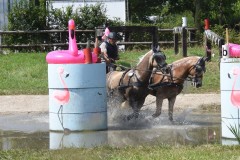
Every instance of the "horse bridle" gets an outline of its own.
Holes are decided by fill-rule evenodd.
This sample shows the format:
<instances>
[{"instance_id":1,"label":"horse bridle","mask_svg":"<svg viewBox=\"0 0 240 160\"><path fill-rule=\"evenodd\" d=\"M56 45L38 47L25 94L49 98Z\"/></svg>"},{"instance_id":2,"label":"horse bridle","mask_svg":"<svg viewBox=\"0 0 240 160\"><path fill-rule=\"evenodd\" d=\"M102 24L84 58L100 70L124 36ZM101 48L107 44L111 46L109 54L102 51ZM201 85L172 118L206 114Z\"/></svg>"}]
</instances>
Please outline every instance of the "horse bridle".
<instances>
[{"instance_id":1,"label":"horse bridle","mask_svg":"<svg viewBox=\"0 0 240 160\"><path fill-rule=\"evenodd\" d=\"M165 54L161 52L153 52L152 64L154 61L154 59L157 63L157 68L161 70L163 68L167 66L167 63L165 62L166 58ZM165 63L162 64L161 62L163 59Z\"/></svg>"},{"instance_id":2,"label":"horse bridle","mask_svg":"<svg viewBox=\"0 0 240 160\"><path fill-rule=\"evenodd\" d=\"M167 65L166 67L160 68L156 68L155 72L154 70L152 74L152 75L156 74L157 70L158 71L162 72L162 75L164 75L162 79L159 83L155 84L151 84L152 80L152 77L150 78L149 83L149 87L150 89L154 89L158 87L167 86L179 86L179 84L175 83L174 82L174 78L180 79L181 78L173 77L172 72L172 65ZM196 64L192 66L189 72L191 72L192 69L195 69L195 74L196 75L192 76L187 75L189 76L184 80L188 81L192 81L192 82L194 86L198 85L198 79L202 76L202 72L206 72L205 63L206 59L207 58L203 57L199 59ZM171 82L162 82L164 78L164 76L169 76L171 80Z\"/></svg>"},{"instance_id":3,"label":"horse bridle","mask_svg":"<svg viewBox=\"0 0 240 160\"><path fill-rule=\"evenodd\" d=\"M196 87L197 87L197 86L199 83L198 79L201 79L199 78L203 75L202 74L206 72L205 62L205 58L203 57L199 59L195 65L193 65L193 66L190 70L189 72L191 72L192 69L195 69L195 73L194 76L189 76L188 75L187 80L192 81L192 85Z\"/></svg>"},{"instance_id":4,"label":"horse bridle","mask_svg":"<svg viewBox=\"0 0 240 160\"><path fill-rule=\"evenodd\" d=\"M137 69L132 69L132 72L129 73L130 69L128 70L126 70L123 74L119 82L119 89L121 89L134 86L140 87L141 86L144 84L137 76L135 73L135 70ZM157 52L153 51L152 63L153 65L154 60L155 60L157 64L157 68L163 68L167 66L167 63L165 62L166 58L165 54L161 52ZM123 85L121 84L123 80L123 79L128 72L129 78L127 85ZM131 77L135 77L137 81L137 82L130 83L130 80L133 78ZM165 63L162 64L162 60L164 60ZM149 71L152 72L152 71L153 70Z\"/></svg>"}]
</instances>

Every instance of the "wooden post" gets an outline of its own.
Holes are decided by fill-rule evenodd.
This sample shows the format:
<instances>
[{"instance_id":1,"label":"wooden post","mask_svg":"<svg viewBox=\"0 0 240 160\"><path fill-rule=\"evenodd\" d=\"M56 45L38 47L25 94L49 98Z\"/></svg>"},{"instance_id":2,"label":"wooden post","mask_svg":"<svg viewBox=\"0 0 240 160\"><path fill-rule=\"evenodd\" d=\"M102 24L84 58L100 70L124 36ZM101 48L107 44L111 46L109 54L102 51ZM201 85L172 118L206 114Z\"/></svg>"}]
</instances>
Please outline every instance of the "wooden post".
<instances>
[{"instance_id":1,"label":"wooden post","mask_svg":"<svg viewBox=\"0 0 240 160\"><path fill-rule=\"evenodd\" d=\"M211 47L212 49L211 41L207 39L206 35L205 37L205 41L206 49L206 53L207 61L211 61Z\"/></svg>"},{"instance_id":2,"label":"wooden post","mask_svg":"<svg viewBox=\"0 0 240 160\"><path fill-rule=\"evenodd\" d=\"M189 42L194 41L195 41L196 37L196 30L189 30Z\"/></svg>"},{"instance_id":3,"label":"wooden post","mask_svg":"<svg viewBox=\"0 0 240 160\"><path fill-rule=\"evenodd\" d=\"M182 49L183 57L187 57L187 31L185 27L182 27Z\"/></svg>"},{"instance_id":4,"label":"wooden post","mask_svg":"<svg viewBox=\"0 0 240 160\"><path fill-rule=\"evenodd\" d=\"M205 40L206 52L207 61L211 61L211 50L212 46L211 45L211 41L208 40L207 36L205 36ZM205 19L204 21L205 27L204 28L205 30L209 30L209 19Z\"/></svg>"},{"instance_id":5,"label":"wooden post","mask_svg":"<svg viewBox=\"0 0 240 160\"><path fill-rule=\"evenodd\" d=\"M176 56L179 52L179 48L178 45L179 47L178 42L179 37L178 39L179 35L178 33L174 33L173 35L174 35L173 39L174 37L174 51Z\"/></svg>"},{"instance_id":6,"label":"wooden post","mask_svg":"<svg viewBox=\"0 0 240 160\"><path fill-rule=\"evenodd\" d=\"M205 25L204 29L207 30L209 29L209 19L205 19L204 22Z\"/></svg>"},{"instance_id":7,"label":"wooden post","mask_svg":"<svg viewBox=\"0 0 240 160\"><path fill-rule=\"evenodd\" d=\"M157 48L158 46L158 28L156 27L154 27L152 31L152 35L153 47Z\"/></svg>"},{"instance_id":8,"label":"wooden post","mask_svg":"<svg viewBox=\"0 0 240 160\"><path fill-rule=\"evenodd\" d=\"M129 42L130 36L129 37L129 32L127 30L125 33L125 37L124 42ZM128 45L125 45L124 49L125 48L126 51L129 47L128 46Z\"/></svg>"}]
</instances>

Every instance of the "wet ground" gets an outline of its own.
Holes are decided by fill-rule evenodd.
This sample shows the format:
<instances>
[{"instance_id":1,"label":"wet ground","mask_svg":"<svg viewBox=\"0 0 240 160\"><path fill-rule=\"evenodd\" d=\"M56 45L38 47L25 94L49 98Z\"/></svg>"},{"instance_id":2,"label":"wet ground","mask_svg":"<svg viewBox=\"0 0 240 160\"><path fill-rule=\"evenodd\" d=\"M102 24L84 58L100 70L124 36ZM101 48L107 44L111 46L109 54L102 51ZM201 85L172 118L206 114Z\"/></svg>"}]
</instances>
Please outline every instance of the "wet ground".
<instances>
[{"instance_id":1,"label":"wet ground","mask_svg":"<svg viewBox=\"0 0 240 160\"><path fill-rule=\"evenodd\" d=\"M137 119L133 119L129 121L126 120L126 115L130 112L126 109L121 111L117 110L109 111L108 124L108 131L96 131L74 132L66 133L49 131L49 127L48 112L36 112L12 114L4 114L0 116L0 150L16 149L20 148L43 149L60 149L66 147L89 147L105 145L123 147L127 145L153 145L157 144L176 145L189 145L210 144L221 143L221 121L220 112L210 112L193 109L182 109L184 110L174 112L174 121L170 122L168 119L167 111L164 111L160 117L156 118L152 118L153 111L146 109L142 111L140 117Z\"/></svg>"}]
</instances>

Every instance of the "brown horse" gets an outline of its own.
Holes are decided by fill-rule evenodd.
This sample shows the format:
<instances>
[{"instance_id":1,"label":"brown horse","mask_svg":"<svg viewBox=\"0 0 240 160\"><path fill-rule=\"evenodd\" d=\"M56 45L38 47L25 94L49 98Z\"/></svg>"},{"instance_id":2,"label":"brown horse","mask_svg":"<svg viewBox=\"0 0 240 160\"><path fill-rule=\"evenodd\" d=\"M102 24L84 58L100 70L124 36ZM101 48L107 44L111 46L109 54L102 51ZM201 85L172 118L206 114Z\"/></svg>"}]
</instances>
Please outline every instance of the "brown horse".
<instances>
[{"instance_id":1,"label":"brown horse","mask_svg":"<svg viewBox=\"0 0 240 160\"><path fill-rule=\"evenodd\" d=\"M166 58L164 54L155 50L151 50L145 54L140 60L136 67L125 71L113 71L108 73L107 76L107 84L108 98L110 99L114 98L118 98L120 102L121 103L125 101L128 101L129 105L133 108L133 113L127 116L127 119L130 119L134 117L137 118L139 114L140 109L144 103L146 97L149 93L148 88L149 83L149 79L152 73L153 68L155 67L162 68L166 66L166 61L165 63Z\"/></svg>"},{"instance_id":2,"label":"brown horse","mask_svg":"<svg viewBox=\"0 0 240 160\"><path fill-rule=\"evenodd\" d=\"M160 71L154 71L150 79L151 83L148 88L152 89L149 93L155 96L156 96L156 110L154 114L153 113L153 117L157 117L160 116L162 107L163 100L167 98L168 99L169 115L169 120L173 121L173 109L175 101L177 96L182 90L184 81L189 80L187 81L192 81L192 85L197 88L202 86L202 83L203 75L206 71L205 62L207 59L206 57L190 56L176 61L169 65L168 74L165 74Z\"/></svg>"}]
</instances>

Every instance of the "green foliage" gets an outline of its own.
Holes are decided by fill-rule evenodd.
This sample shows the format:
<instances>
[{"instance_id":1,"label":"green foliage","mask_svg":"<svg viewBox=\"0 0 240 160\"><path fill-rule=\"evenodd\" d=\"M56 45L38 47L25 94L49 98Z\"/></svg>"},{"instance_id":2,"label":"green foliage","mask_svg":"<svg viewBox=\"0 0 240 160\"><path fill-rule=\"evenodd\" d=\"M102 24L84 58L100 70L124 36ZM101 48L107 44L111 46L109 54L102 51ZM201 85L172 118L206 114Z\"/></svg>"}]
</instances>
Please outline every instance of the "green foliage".
<instances>
[{"instance_id":1,"label":"green foliage","mask_svg":"<svg viewBox=\"0 0 240 160\"><path fill-rule=\"evenodd\" d=\"M106 145L108 146L103 146L87 148L67 148L59 150L33 150L29 149L7 150L0 151L0 159L6 159L10 160L15 159L42 160L65 160L69 159L73 160L77 159L92 160L92 159L97 160L133 160L177 160L175 159L182 160L220 160L235 160L239 159L240 154L239 151L240 147L239 145L231 146L224 146L219 144L213 145L209 144L196 146L186 145L185 146L177 144L175 146L171 146L163 144L157 145L141 145L135 146L117 147Z\"/></svg>"},{"instance_id":2,"label":"green foliage","mask_svg":"<svg viewBox=\"0 0 240 160\"><path fill-rule=\"evenodd\" d=\"M45 0L39 0L40 3L37 7L34 2L34 1L21 0L19 1L15 1L12 7L11 11L8 15L8 30L23 30L27 31L42 30L47 29L46 22L46 16L48 15L48 11L46 9L45 4ZM13 35L9 36L4 39L4 43L9 44L35 44L41 42L43 42L47 35L43 34L36 36L28 34L29 35L23 34L19 34L21 35ZM24 51L24 49L19 49L20 51Z\"/></svg>"},{"instance_id":3,"label":"green foliage","mask_svg":"<svg viewBox=\"0 0 240 160\"><path fill-rule=\"evenodd\" d=\"M60 29L67 30L68 26L68 22L70 19L74 19L76 27L76 29L84 30L85 29L95 29L95 27L100 26L101 26L107 21L107 17L105 13L106 12L106 8L104 8L103 4L99 3L95 5L86 5L83 7L79 6L75 6L76 8L75 10L73 5L69 6L68 6L64 9L65 8L58 9L60 8L51 8L48 21L50 30L51 29ZM54 43L59 43L59 42L63 43L68 41L68 34L60 34L62 35L56 34L52 35ZM93 33L85 33L81 35L76 37L78 41L83 42L87 42L87 39L94 41L95 34Z\"/></svg>"},{"instance_id":4,"label":"green foliage","mask_svg":"<svg viewBox=\"0 0 240 160\"><path fill-rule=\"evenodd\" d=\"M239 31L230 28L229 30L228 28L228 33L229 37L228 35L229 39L229 43L233 43L240 44L240 36ZM212 27L211 30L215 32L217 34L225 39L226 42L226 30L224 26L220 25L216 25Z\"/></svg>"},{"instance_id":5,"label":"green foliage","mask_svg":"<svg viewBox=\"0 0 240 160\"><path fill-rule=\"evenodd\" d=\"M234 7L237 2L238 4L238 0L231 0L225 1L213 0L211 1L203 0L187 1L181 0L176 0L172 1L168 1L169 3L169 13L175 13L179 14L183 11L189 11L192 13L192 17L194 17L196 27L200 29L197 25L199 22L199 20L202 20L202 23L205 18L211 19L210 20L212 24L217 24L221 25L226 24L231 24L232 20L232 16L233 14L237 14L239 18L239 13L238 11L233 9L233 5Z\"/></svg>"},{"instance_id":6,"label":"green foliage","mask_svg":"<svg viewBox=\"0 0 240 160\"><path fill-rule=\"evenodd\" d=\"M17 54L11 53L6 55L0 54L0 70L1 74L0 79L0 95L25 94L31 94L35 95L42 94L48 94L48 81L47 72L46 53L19 53ZM193 87L189 87L188 93L207 93L211 92L218 93L220 92L220 82L219 57L217 56L212 57L212 61L207 63L206 64L207 72L204 74L203 85L201 88L196 89ZM139 61L140 57L149 51L149 50L137 50L124 52L120 52L120 60L116 63L128 67L135 67ZM166 55L167 59L167 63L171 63L176 60L182 58L182 54L181 52L176 56L173 49L161 49ZM188 47L188 56L193 55L204 56L205 52L204 48L192 48Z\"/></svg>"},{"instance_id":7,"label":"green foliage","mask_svg":"<svg viewBox=\"0 0 240 160\"><path fill-rule=\"evenodd\" d=\"M38 6L35 5L34 1L21 0L19 1L15 1L12 7L11 11L8 16L8 21L9 21L8 25L8 29L11 30L25 30L29 31L38 30L42 30L46 29L46 17L48 14L48 13L45 6L45 0L40 0L40 5Z\"/></svg>"},{"instance_id":8,"label":"green foliage","mask_svg":"<svg viewBox=\"0 0 240 160\"><path fill-rule=\"evenodd\" d=\"M76 9L75 10L73 5L69 6L68 6L64 9L65 8L58 9L60 8L55 8L55 10L52 6L50 12L48 19L49 18L48 22L50 25L50 29L67 29L68 25L67 27L68 22L70 19L74 19L76 25L76 29L93 29L98 26L101 26L107 21L106 10L102 3L99 3L95 5L85 5L84 7L78 6L75 5Z\"/></svg>"},{"instance_id":9,"label":"green foliage","mask_svg":"<svg viewBox=\"0 0 240 160\"><path fill-rule=\"evenodd\" d=\"M59 29L63 30L67 30L68 26L68 22L70 19L74 19L76 27L76 29L82 30L87 29L95 29L95 27L102 26L107 22L110 26L119 25L123 25L123 22L116 18L112 20L108 20L106 13L106 9L102 3L98 3L95 5L85 5L84 7L78 6L67 6L66 8L62 8L58 9L53 7L51 1L46 7L46 0L39 0L39 5L35 5L35 1L31 0L32 1L25 0L21 0L18 2L16 1L12 7L11 11L8 16L9 20L8 30L28 30L32 31L37 30ZM68 42L68 33L53 33L51 34L42 34L38 35L34 34L33 35L29 34L28 35L22 34L8 36L4 39L4 43L9 44L28 44L51 43L64 43ZM77 37L77 41L83 42L87 42L87 38L88 39L95 42L95 33L85 33ZM38 49L42 51L46 49L49 50L53 50L53 48L45 48L43 47ZM17 49L20 51L25 51L22 49ZM67 47L63 47L60 49L64 49ZM34 47L33 51L36 49Z\"/></svg>"},{"instance_id":10,"label":"green foliage","mask_svg":"<svg viewBox=\"0 0 240 160\"><path fill-rule=\"evenodd\" d=\"M129 1L130 15L130 21L134 23L150 22L147 16L158 16L157 23L162 23L166 18L168 25L175 24L180 21L179 17L174 17L177 15L185 15L182 13L189 13L188 20L191 16L191 20L194 24L189 23L188 22L189 26L195 27L202 31L203 31L204 19L209 18L212 25L218 24L219 25L224 25L233 28L237 24L239 24L240 8L240 0L232 0L224 1L214 0L210 1L206 0L196 0L192 1L180 0L173 0L169 1L165 0L144 0L146 1L133 0ZM143 11L142 6L145 6ZM239 30L239 25L238 28Z\"/></svg>"},{"instance_id":11,"label":"green foliage","mask_svg":"<svg viewBox=\"0 0 240 160\"><path fill-rule=\"evenodd\" d=\"M235 137L240 145L240 127L239 129L240 125L238 123L238 127L237 124L231 125L231 123L228 127L227 125L228 128Z\"/></svg>"},{"instance_id":12,"label":"green foliage","mask_svg":"<svg viewBox=\"0 0 240 160\"><path fill-rule=\"evenodd\" d=\"M6 55L1 54L0 57L0 70L2 75L0 78L1 83L0 88L0 93L1 95L24 94L28 95L29 94L47 94L47 82L46 84L47 76L47 64L45 60L46 54L42 53L23 53L13 54L14 53Z\"/></svg>"}]
</instances>

